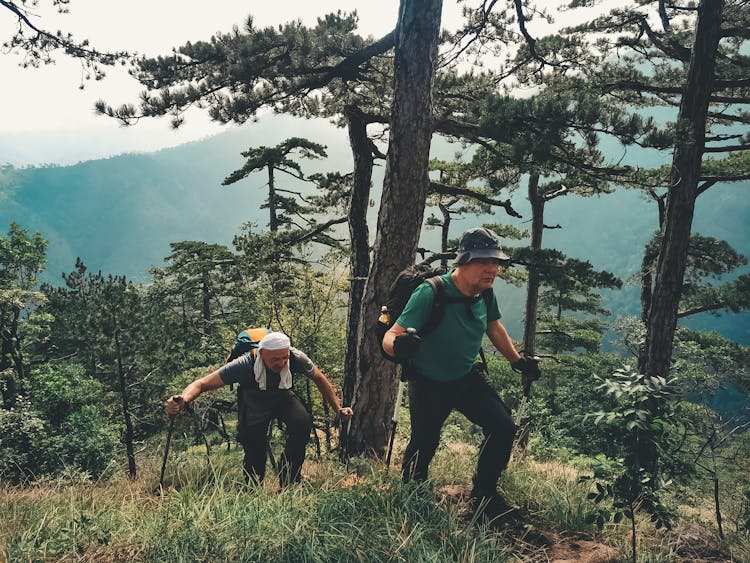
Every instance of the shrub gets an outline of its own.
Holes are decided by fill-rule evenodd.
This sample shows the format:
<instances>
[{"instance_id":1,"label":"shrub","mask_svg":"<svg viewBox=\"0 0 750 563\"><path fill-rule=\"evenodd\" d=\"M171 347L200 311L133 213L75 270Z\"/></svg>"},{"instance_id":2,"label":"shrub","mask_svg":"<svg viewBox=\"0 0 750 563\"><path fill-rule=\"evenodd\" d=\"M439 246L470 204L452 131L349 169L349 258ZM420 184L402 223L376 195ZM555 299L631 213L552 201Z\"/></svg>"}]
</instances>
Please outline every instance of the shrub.
<instances>
[{"instance_id":1,"label":"shrub","mask_svg":"<svg viewBox=\"0 0 750 563\"><path fill-rule=\"evenodd\" d=\"M118 431L110 416L111 409L105 399L101 384L85 375L83 368L76 364L47 364L34 371L24 385L28 398L20 401L14 409L1 411L0 426L4 429L0 441L0 470L5 477L13 481L37 477L42 474L53 474L64 470L80 470L96 476L104 470L111 460L118 442Z\"/></svg>"},{"instance_id":2,"label":"shrub","mask_svg":"<svg viewBox=\"0 0 750 563\"><path fill-rule=\"evenodd\" d=\"M40 445L45 436L44 421L23 396L19 396L15 406L11 409L0 408L0 461L0 477L11 482L18 482L34 475L34 471L45 465L44 452L40 450Z\"/></svg>"}]
</instances>

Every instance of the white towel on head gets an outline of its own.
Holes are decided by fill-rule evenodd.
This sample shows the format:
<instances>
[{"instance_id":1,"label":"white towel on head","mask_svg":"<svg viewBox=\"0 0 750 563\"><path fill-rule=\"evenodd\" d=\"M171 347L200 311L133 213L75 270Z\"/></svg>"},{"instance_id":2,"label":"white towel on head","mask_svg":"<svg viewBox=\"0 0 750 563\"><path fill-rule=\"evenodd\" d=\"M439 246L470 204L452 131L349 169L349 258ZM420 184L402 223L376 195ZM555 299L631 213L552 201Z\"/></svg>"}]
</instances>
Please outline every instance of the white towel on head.
<instances>
[{"instance_id":1,"label":"white towel on head","mask_svg":"<svg viewBox=\"0 0 750 563\"><path fill-rule=\"evenodd\" d=\"M260 340L258 345L259 349L263 349L276 350L290 347L290 340L288 336L280 332L270 332Z\"/></svg>"},{"instance_id":2,"label":"white towel on head","mask_svg":"<svg viewBox=\"0 0 750 563\"><path fill-rule=\"evenodd\" d=\"M259 390L266 390L266 371L267 369L261 358L260 349L255 354L254 371L255 379L259 386ZM292 376L288 361L279 374L280 378L279 389L290 389L292 386Z\"/></svg>"}]
</instances>

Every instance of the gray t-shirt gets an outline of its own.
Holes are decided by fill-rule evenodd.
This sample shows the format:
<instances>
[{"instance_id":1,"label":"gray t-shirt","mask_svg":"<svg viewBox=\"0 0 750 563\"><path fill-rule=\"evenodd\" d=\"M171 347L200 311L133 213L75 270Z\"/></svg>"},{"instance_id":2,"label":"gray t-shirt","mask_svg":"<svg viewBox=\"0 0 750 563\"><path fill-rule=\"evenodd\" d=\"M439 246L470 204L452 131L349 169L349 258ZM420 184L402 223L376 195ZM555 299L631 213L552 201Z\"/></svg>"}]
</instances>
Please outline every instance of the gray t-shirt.
<instances>
[{"instance_id":1,"label":"gray t-shirt","mask_svg":"<svg viewBox=\"0 0 750 563\"><path fill-rule=\"evenodd\" d=\"M238 432L241 438L242 427L266 422L272 418L275 407L288 400L293 394L292 389L279 389L280 375L266 369L266 390L261 390L255 378L253 369L255 360L252 352L248 352L220 368L219 374L224 384L239 383L238 400L240 408L238 424ZM291 347L290 352L289 365L292 375L301 374L309 378L315 373L315 366L308 356L298 349Z\"/></svg>"}]
</instances>

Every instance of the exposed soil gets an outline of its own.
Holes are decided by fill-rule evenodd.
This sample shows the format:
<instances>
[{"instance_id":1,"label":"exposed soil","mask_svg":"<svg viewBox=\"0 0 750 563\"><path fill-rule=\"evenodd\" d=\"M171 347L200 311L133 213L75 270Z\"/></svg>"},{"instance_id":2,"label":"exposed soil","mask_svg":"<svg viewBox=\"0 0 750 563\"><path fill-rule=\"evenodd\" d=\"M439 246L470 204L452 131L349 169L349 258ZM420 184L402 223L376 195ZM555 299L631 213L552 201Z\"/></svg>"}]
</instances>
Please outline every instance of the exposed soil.
<instances>
[{"instance_id":1,"label":"exposed soil","mask_svg":"<svg viewBox=\"0 0 750 563\"><path fill-rule=\"evenodd\" d=\"M610 546L589 540L563 537L555 532L540 529L532 524L521 521L500 522L495 527L497 533L506 537L509 545L513 545L514 550L521 561L561 563L613 563L618 561L618 553L616 549ZM443 502L454 503L461 503L464 507L467 519L471 519L467 501L469 494L468 488L458 485L441 487L437 492Z\"/></svg>"}]
</instances>

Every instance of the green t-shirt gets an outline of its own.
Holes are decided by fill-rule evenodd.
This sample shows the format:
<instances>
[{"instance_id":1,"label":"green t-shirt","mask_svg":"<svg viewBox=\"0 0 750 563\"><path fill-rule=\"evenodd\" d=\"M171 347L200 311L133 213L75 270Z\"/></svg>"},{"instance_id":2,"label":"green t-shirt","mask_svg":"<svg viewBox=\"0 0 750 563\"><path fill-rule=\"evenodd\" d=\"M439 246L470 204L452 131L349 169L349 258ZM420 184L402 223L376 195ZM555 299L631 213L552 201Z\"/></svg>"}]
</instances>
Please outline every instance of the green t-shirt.
<instances>
[{"instance_id":1,"label":"green t-shirt","mask_svg":"<svg viewBox=\"0 0 750 563\"><path fill-rule=\"evenodd\" d=\"M469 317L466 303L446 303L442 321L436 328L423 337L417 357L410 364L424 377L439 381L445 381L459 379L468 373L476 359L488 324L500 318L501 314L494 293L490 311L486 311L485 300L481 299L470 305L474 318ZM414 328L419 332L429 317L435 292L430 284L425 282L415 290L396 322L404 328ZM450 272L442 276L446 296L463 296L451 279Z\"/></svg>"}]
</instances>

